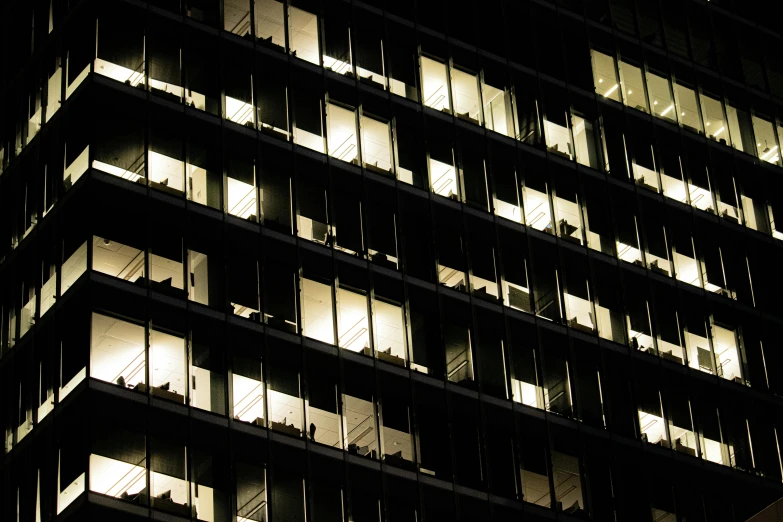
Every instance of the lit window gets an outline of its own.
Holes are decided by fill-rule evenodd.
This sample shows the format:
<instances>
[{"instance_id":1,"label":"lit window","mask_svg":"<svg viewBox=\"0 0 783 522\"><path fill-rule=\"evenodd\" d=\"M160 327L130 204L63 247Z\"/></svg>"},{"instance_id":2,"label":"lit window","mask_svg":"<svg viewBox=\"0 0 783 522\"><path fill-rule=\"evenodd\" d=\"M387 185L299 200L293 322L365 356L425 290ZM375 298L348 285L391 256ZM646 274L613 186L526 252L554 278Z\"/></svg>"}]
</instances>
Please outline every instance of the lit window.
<instances>
[{"instance_id":1,"label":"lit window","mask_svg":"<svg viewBox=\"0 0 783 522\"><path fill-rule=\"evenodd\" d=\"M728 141L728 133L726 129L726 124L723 109L723 105L721 101L713 98L702 93L700 96L702 112L705 126L705 133L709 139L718 141L726 145Z\"/></svg>"},{"instance_id":2,"label":"lit window","mask_svg":"<svg viewBox=\"0 0 783 522\"><path fill-rule=\"evenodd\" d=\"M741 367L738 337L737 331L714 324L712 324L712 331L717 371L717 375L725 379L741 383L744 383Z\"/></svg>"},{"instance_id":3,"label":"lit window","mask_svg":"<svg viewBox=\"0 0 783 522\"><path fill-rule=\"evenodd\" d=\"M91 359L90 376L125 388L138 389L144 389L146 364L145 330L143 326L138 325L97 313L92 313L91 342Z\"/></svg>"},{"instance_id":4,"label":"lit window","mask_svg":"<svg viewBox=\"0 0 783 522\"><path fill-rule=\"evenodd\" d=\"M318 38L319 38L318 21L317 15L289 5L289 45L290 51L293 55L316 65L320 64Z\"/></svg>"},{"instance_id":5,"label":"lit window","mask_svg":"<svg viewBox=\"0 0 783 522\"><path fill-rule=\"evenodd\" d=\"M233 357L233 370L231 374L233 406L231 411L234 419L255 424L261 426L265 426L264 395L264 384L262 363L258 355L245 347L235 345L235 349Z\"/></svg>"},{"instance_id":6,"label":"lit window","mask_svg":"<svg viewBox=\"0 0 783 522\"><path fill-rule=\"evenodd\" d=\"M68 256L62 265L61 271L62 279L61 294L64 294L78 279L87 269L87 242L85 241L72 252Z\"/></svg>"},{"instance_id":7,"label":"lit window","mask_svg":"<svg viewBox=\"0 0 783 522\"><path fill-rule=\"evenodd\" d=\"M188 388L188 378L186 366L185 340L181 337L154 330L150 332L150 351L149 371L151 383L151 392L153 396L184 404ZM143 385L137 388L144 390Z\"/></svg>"},{"instance_id":8,"label":"lit window","mask_svg":"<svg viewBox=\"0 0 783 522\"><path fill-rule=\"evenodd\" d=\"M223 28L227 31L242 37L251 36L251 26L250 4L249 0L223 0L223 9L224 23Z\"/></svg>"},{"instance_id":9,"label":"lit window","mask_svg":"<svg viewBox=\"0 0 783 522\"><path fill-rule=\"evenodd\" d=\"M391 154L391 142L390 127L389 123L383 122L369 117L363 114L361 126L362 134L362 147L364 166L369 169L382 173L388 173L392 171Z\"/></svg>"},{"instance_id":10,"label":"lit window","mask_svg":"<svg viewBox=\"0 0 783 522\"><path fill-rule=\"evenodd\" d=\"M591 49L595 90L599 95L620 102L619 82L615 68L614 57Z\"/></svg>"},{"instance_id":11,"label":"lit window","mask_svg":"<svg viewBox=\"0 0 783 522\"><path fill-rule=\"evenodd\" d=\"M649 112L649 108L646 95L642 72L639 67L629 64L621 60L619 63L620 71L623 87L624 103L628 106L644 112Z\"/></svg>"},{"instance_id":12,"label":"lit window","mask_svg":"<svg viewBox=\"0 0 783 522\"><path fill-rule=\"evenodd\" d=\"M695 323L685 326L684 335L688 365L692 368L706 373L715 374L715 362L712 349L709 341L706 336L706 332L703 323Z\"/></svg>"},{"instance_id":13,"label":"lit window","mask_svg":"<svg viewBox=\"0 0 783 522\"><path fill-rule=\"evenodd\" d=\"M726 115L728 123L728 128L732 146L737 150L746 152L753 155L753 150L763 150L762 143L754 143L751 127L751 123L747 111L733 106L727 103L726 106Z\"/></svg>"},{"instance_id":14,"label":"lit window","mask_svg":"<svg viewBox=\"0 0 783 522\"><path fill-rule=\"evenodd\" d=\"M303 335L330 344L334 344L334 331L333 320L334 316L332 290L330 285L304 277L301 279L302 295Z\"/></svg>"},{"instance_id":15,"label":"lit window","mask_svg":"<svg viewBox=\"0 0 783 522\"><path fill-rule=\"evenodd\" d=\"M405 367L406 360L404 316L401 304L384 301L376 296L373 301L373 326L374 344L377 357L381 360Z\"/></svg>"},{"instance_id":16,"label":"lit window","mask_svg":"<svg viewBox=\"0 0 783 522\"><path fill-rule=\"evenodd\" d=\"M421 63L422 89L423 104L436 110L450 112L451 110L451 104L448 87L447 68L446 64L421 56Z\"/></svg>"},{"instance_id":17,"label":"lit window","mask_svg":"<svg viewBox=\"0 0 783 522\"><path fill-rule=\"evenodd\" d=\"M337 290L338 314L337 318L338 326L338 344L341 348L371 356L371 350L369 340L368 304L366 295L341 287Z\"/></svg>"},{"instance_id":18,"label":"lit window","mask_svg":"<svg viewBox=\"0 0 783 522\"><path fill-rule=\"evenodd\" d=\"M679 115L679 119L683 126L692 131L701 133L703 129L701 123L698 100L696 92L692 89L674 82L675 97L677 104L677 111Z\"/></svg>"},{"instance_id":19,"label":"lit window","mask_svg":"<svg viewBox=\"0 0 783 522\"><path fill-rule=\"evenodd\" d=\"M776 141L774 127L772 123L753 114L752 118L753 126L756 142L756 153L760 160L773 164L780 165L780 151Z\"/></svg>"},{"instance_id":20,"label":"lit window","mask_svg":"<svg viewBox=\"0 0 783 522\"><path fill-rule=\"evenodd\" d=\"M552 233L551 216L548 194L529 186L524 186L522 190L523 200L523 206L525 213L525 222L528 226L537 230L544 231L548 233ZM546 185L542 189L547 190Z\"/></svg>"},{"instance_id":21,"label":"lit window","mask_svg":"<svg viewBox=\"0 0 783 522\"><path fill-rule=\"evenodd\" d=\"M327 143L329 155L337 159L351 163L356 163L358 156L358 146L356 116L355 110L343 107L330 102L327 106Z\"/></svg>"},{"instance_id":22,"label":"lit window","mask_svg":"<svg viewBox=\"0 0 783 522\"><path fill-rule=\"evenodd\" d=\"M574 514L581 512L584 508L584 497L582 492L580 468L578 457L565 454L554 450L552 455L553 477L553 481L555 485L555 498L565 513Z\"/></svg>"},{"instance_id":23,"label":"lit window","mask_svg":"<svg viewBox=\"0 0 783 522\"><path fill-rule=\"evenodd\" d=\"M454 110L457 117L477 124L481 124L481 103L479 97L479 84L477 76L471 73L465 72L452 67L451 72L452 98L454 101Z\"/></svg>"},{"instance_id":24,"label":"lit window","mask_svg":"<svg viewBox=\"0 0 783 522\"><path fill-rule=\"evenodd\" d=\"M258 41L269 46L274 46L284 49L285 45L284 10L284 3L274 0L255 0L254 4L255 12L255 21L256 27L255 34Z\"/></svg>"},{"instance_id":25,"label":"lit window","mask_svg":"<svg viewBox=\"0 0 783 522\"><path fill-rule=\"evenodd\" d=\"M489 129L509 137L514 137L514 126L512 116L512 109L511 92L507 89L500 89L492 86L486 83L482 82L483 111L485 122L485 126Z\"/></svg>"},{"instance_id":26,"label":"lit window","mask_svg":"<svg viewBox=\"0 0 783 522\"><path fill-rule=\"evenodd\" d=\"M646 76L649 96L652 106L652 114L659 117L677 122L677 113L671 91L670 83L668 79L657 74L648 71Z\"/></svg>"}]
</instances>

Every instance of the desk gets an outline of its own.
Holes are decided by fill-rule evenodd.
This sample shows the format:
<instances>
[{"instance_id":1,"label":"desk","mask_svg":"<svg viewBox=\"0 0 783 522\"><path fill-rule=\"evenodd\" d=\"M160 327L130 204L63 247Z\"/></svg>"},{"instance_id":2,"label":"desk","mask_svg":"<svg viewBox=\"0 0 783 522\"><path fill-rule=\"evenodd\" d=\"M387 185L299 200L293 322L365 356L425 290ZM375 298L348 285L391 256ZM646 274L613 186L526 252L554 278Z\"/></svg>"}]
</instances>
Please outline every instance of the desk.
<instances>
[{"instance_id":1,"label":"desk","mask_svg":"<svg viewBox=\"0 0 783 522\"><path fill-rule=\"evenodd\" d=\"M393 364L400 366L405 366L405 360L395 355L391 355L391 347L382 351L376 351L377 357L380 360ZM370 347L366 347L360 352L365 355L372 356Z\"/></svg>"},{"instance_id":2,"label":"desk","mask_svg":"<svg viewBox=\"0 0 783 522\"><path fill-rule=\"evenodd\" d=\"M678 364L683 364L683 359L680 357L674 355L670 352L660 351L659 354L662 359L668 360L674 362Z\"/></svg>"},{"instance_id":3,"label":"desk","mask_svg":"<svg viewBox=\"0 0 783 522\"><path fill-rule=\"evenodd\" d=\"M301 437L301 431L292 424L288 425L282 422L271 421L271 430L278 431L296 437Z\"/></svg>"},{"instance_id":4,"label":"desk","mask_svg":"<svg viewBox=\"0 0 783 522\"><path fill-rule=\"evenodd\" d=\"M183 504L179 504L170 499L171 498L165 499L154 497L152 499L152 508L175 515L190 518L192 513L192 510L190 506Z\"/></svg>"},{"instance_id":5,"label":"desk","mask_svg":"<svg viewBox=\"0 0 783 522\"><path fill-rule=\"evenodd\" d=\"M163 390L157 387L153 387L151 390L151 395L183 404L185 403L185 398L184 396L173 391ZM146 393L149 388L145 383L139 383L132 389Z\"/></svg>"}]
</instances>

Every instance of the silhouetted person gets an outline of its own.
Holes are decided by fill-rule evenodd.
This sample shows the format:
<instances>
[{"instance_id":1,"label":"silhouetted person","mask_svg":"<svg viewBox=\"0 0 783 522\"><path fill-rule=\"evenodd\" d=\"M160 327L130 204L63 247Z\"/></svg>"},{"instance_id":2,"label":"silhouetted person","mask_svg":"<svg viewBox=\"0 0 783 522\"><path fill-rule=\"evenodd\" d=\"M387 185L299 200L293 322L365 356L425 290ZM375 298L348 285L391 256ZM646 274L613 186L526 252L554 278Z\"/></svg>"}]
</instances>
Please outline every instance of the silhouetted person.
<instances>
[{"instance_id":1,"label":"silhouetted person","mask_svg":"<svg viewBox=\"0 0 783 522\"><path fill-rule=\"evenodd\" d=\"M313 423L311 423L309 428L310 436L311 440L315 440L316 425Z\"/></svg>"},{"instance_id":2,"label":"silhouetted person","mask_svg":"<svg viewBox=\"0 0 783 522\"><path fill-rule=\"evenodd\" d=\"M117 379L116 383L121 386L124 387L126 387L126 382L123 376L121 376Z\"/></svg>"}]
</instances>

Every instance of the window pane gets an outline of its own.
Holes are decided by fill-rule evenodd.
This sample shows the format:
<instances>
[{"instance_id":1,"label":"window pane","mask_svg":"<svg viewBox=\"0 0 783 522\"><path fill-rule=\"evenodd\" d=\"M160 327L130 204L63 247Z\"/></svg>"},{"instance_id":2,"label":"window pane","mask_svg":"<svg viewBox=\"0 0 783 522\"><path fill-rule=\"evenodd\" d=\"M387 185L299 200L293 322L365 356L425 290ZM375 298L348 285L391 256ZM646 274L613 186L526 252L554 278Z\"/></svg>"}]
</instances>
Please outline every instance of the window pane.
<instances>
[{"instance_id":1,"label":"window pane","mask_svg":"<svg viewBox=\"0 0 783 522\"><path fill-rule=\"evenodd\" d=\"M717 99L712 98L702 93L700 96L701 104L705 127L706 134L710 139L717 140L724 144L727 144L728 134L726 131L722 102Z\"/></svg>"},{"instance_id":2,"label":"window pane","mask_svg":"<svg viewBox=\"0 0 783 522\"><path fill-rule=\"evenodd\" d=\"M675 107L672 98L670 87L669 80L651 72L647 72L647 83L649 95L652 105L652 113L657 116L673 121L677 121Z\"/></svg>"},{"instance_id":3,"label":"window pane","mask_svg":"<svg viewBox=\"0 0 783 522\"><path fill-rule=\"evenodd\" d=\"M702 132L701 120L699 114L697 95L693 89L674 83L677 107L682 125L692 131L697 132Z\"/></svg>"},{"instance_id":4,"label":"window pane","mask_svg":"<svg viewBox=\"0 0 783 522\"><path fill-rule=\"evenodd\" d=\"M614 57L595 50L591 50L593 67L594 83L596 91L599 95L620 102L619 84L616 73Z\"/></svg>"},{"instance_id":5,"label":"window pane","mask_svg":"<svg viewBox=\"0 0 783 522\"><path fill-rule=\"evenodd\" d=\"M649 112L649 108L645 92L644 83L641 69L639 67L620 61L620 72L623 85L624 101L626 105L645 112Z\"/></svg>"},{"instance_id":6,"label":"window pane","mask_svg":"<svg viewBox=\"0 0 783 522\"><path fill-rule=\"evenodd\" d=\"M145 327L93 312L92 318L91 340L91 364L90 375L95 378L121 386L136 389L145 384Z\"/></svg>"},{"instance_id":7,"label":"window pane","mask_svg":"<svg viewBox=\"0 0 783 522\"><path fill-rule=\"evenodd\" d=\"M754 115L752 117L753 127L756 139L756 149L759 159L774 164L780 165L780 153L777 146L773 123Z\"/></svg>"},{"instance_id":8,"label":"window pane","mask_svg":"<svg viewBox=\"0 0 783 522\"><path fill-rule=\"evenodd\" d=\"M421 57L422 92L424 105L439 110L451 111L451 106L447 84L447 66L444 64L425 57Z\"/></svg>"},{"instance_id":9,"label":"window pane","mask_svg":"<svg viewBox=\"0 0 783 522\"><path fill-rule=\"evenodd\" d=\"M320 64L318 47L318 19L317 15L295 7L289 6L289 25L290 51L295 56L317 65Z\"/></svg>"}]
</instances>

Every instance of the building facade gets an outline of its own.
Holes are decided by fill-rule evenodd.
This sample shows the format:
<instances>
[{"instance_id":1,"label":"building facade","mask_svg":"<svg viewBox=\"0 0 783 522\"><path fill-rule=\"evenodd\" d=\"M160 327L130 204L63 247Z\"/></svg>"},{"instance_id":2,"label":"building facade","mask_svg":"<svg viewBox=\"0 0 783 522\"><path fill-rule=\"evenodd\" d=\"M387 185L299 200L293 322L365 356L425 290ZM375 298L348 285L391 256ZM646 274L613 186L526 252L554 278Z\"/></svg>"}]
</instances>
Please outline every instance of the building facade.
<instances>
[{"instance_id":1,"label":"building facade","mask_svg":"<svg viewBox=\"0 0 783 522\"><path fill-rule=\"evenodd\" d=\"M783 160L783 58L779 17L765 2L730 0L363 0L23 0L5 2L0 15L0 410L5 444L0 463L0 521L118 520L305 522L569 521L742 522L783 495L783 348L776 332L783 324Z\"/></svg>"}]
</instances>

